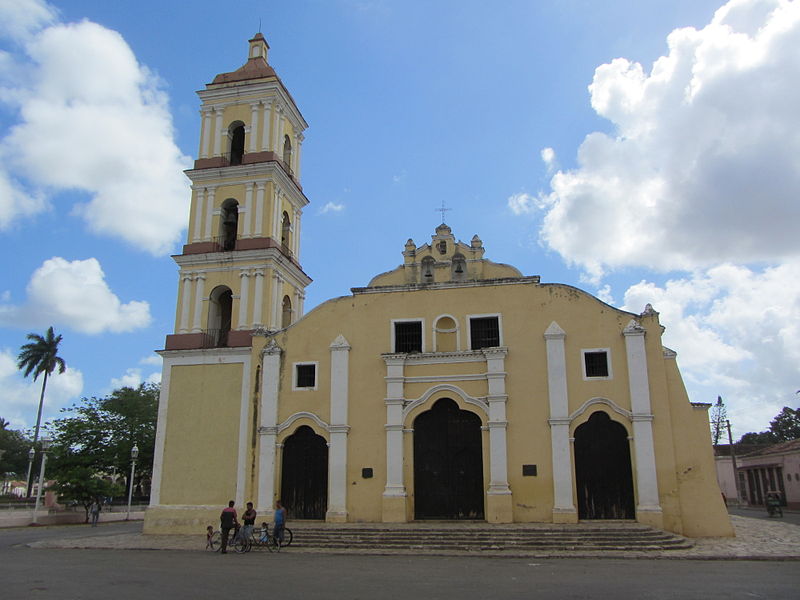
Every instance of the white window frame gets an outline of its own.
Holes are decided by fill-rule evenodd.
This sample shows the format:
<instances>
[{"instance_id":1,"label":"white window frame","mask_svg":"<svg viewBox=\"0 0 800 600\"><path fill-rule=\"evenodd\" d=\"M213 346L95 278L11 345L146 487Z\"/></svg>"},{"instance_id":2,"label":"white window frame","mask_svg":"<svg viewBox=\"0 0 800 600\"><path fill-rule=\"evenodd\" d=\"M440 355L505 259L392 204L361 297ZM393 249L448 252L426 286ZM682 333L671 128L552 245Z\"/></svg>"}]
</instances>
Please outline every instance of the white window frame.
<instances>
[{"instance_id":1,"label":"white window frame","mask_svg":"<svg viewBox=\"0 0 800 600\"><path fill-rule=\"evenodd\" d=\"M472 350L471 329L471 320L473 319L495 317L498 319L499 340L499 346L502 347L505 345L504 341L502 313L486 313L484 314L470 314L466 315L467 323L466 332L467 340L466 349Z\"/></svg>"},{"instance_id":2,"label":"white window frame","mask_svg":"<svg viewBox=\"0 0 800 600\"><path fill-rule=\"evenodd\" d=\"M437 316L433 319L431 328L433 343L433 351L438 353L438 337L440 333L455 333L456 339L456 351L460 351L461 347L461 329L459 321L453 314L445 313ZM436 327L439 320L446 317L451 318L455 324L455 328L452 330L440 330Z\"/></svg>"},{"instance_id":3,"label":"white window frame","mask_svg":"<svg viewBox=\"0 0 800 600\"><path fill-rule=\"evenodd\" d=\"M583 380L586 381L594 381L609 380L613 379L613 372L612 367L611 352L610 348L589 348L585 349L581 349L581 365ZM607 362L608 376L587 376L585 356L588 353L598 353L601 352L605 353Z\"/></svg>"},{"instance_id":4,"label":"white window frame","mask_svg":"<svg viewBox=\"0 0 800 600\"><path fill-rule=\"evenodd\" d=\"M292 364L292 391L315 391L318 389L319 381L319 361L306 361L304 362L296 362ZM297 382L297 366L307 366L312 364L315 368L315 381L313 387L298 387Z\"/></svg>"},{"instance_id":5,"label":"white window frame","mask_svg":"<svg viewBox=\"0 0 800 600\"><path fill-rule=\"evenodd\" d=\"M396 347L395 324L398 323L417 322L421 324L421 351L422 353L426 352L425 319L421 317L416 318L409 318L391 319L390 328L390 353L397 353L395 349Z\"/></svg>"}]
</instances>

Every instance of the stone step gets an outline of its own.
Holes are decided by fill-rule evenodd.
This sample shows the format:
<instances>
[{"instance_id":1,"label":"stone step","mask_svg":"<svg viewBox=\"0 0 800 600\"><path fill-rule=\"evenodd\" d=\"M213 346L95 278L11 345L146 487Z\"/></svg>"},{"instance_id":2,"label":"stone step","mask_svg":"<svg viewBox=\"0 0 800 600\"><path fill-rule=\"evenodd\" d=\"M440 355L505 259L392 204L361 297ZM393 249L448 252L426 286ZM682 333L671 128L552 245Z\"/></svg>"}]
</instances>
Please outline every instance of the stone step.
<instances>
[{"instance_id":1,"label":"stone step","mask_svg":"<svg viewBox=\"0 0 800 600\"><path fill-rule=\"evenodd\" d=\"M317 548L330 550L421 551L431 552L464 551L518 551L522 552L561 551L658 551L691 548L693 543L679 536L639 525L608 526L604 527L592 526L521 528L495 528L483 526L449 527L415 527L406 525L394 527L322 526L304 524L294 528L293 546L309 549Z\"/></svg>"}]
</instances>

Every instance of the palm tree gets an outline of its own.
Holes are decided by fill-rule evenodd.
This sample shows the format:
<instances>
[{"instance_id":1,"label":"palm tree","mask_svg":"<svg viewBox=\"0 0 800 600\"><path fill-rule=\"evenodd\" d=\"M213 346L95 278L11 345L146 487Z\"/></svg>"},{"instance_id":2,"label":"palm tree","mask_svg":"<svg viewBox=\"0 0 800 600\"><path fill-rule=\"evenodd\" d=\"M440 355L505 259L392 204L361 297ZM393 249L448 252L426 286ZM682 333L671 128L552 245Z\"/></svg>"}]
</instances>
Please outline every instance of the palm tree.
<instances>
[{"instance_id":1,"label":"palm tree","mask_svg":"<svg viewBox=\"0 0 800 600\"><path fill-rule=\"evenodd\" d=\"M58 347L62 339L61 335L56 336L51 325L43 337L37 334L29 333L26 338L31 341L23 345L17 359L17 365L20 370L24 370L24 377L28 377L33 372L35 382L40 374L44 373L43 381L39 403L33 444L34 448L38 440L44 399L48 376L58 368L58 373L64 373L66 368L65 361L58 354ZM32 460L29 464L26 494L29 498L32 484L31 476Z\"/></svg>"}]
</instances>

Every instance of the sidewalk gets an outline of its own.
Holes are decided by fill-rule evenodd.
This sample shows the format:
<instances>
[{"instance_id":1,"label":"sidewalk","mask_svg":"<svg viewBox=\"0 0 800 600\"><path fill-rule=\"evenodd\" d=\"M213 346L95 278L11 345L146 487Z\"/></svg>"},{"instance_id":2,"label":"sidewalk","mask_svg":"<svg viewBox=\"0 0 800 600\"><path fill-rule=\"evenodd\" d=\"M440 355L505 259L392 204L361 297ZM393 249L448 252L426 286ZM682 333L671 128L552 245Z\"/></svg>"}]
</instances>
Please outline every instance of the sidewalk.
<instances>
[{"instance_id":1,"label":"sidewalk","mask_svg":"<svg viewBox=\"0 0 800 600\"><path fill-rule=\"evenodd\" d=\"M410 549L406 551L360 551L357 547L344 551L302 547L302 527L293 527L296 544L282 551L292 553L342 553L365 554L414 554L515 557L545 558L549 557L640 558L723 560L800 560L800 526L787 523L736 516L730 516L737 534L737 538L706 538L694 539L694 548L659 552L585 552L577 551L551 553L497 551L471 552L467 551L427 552L423 549ZM42 541L28 544L31 548L161 550L204 551L205 537L203 531L194 536L182 535L162 535L124 534L118 535Z\"/></svg>"}]
</instances>

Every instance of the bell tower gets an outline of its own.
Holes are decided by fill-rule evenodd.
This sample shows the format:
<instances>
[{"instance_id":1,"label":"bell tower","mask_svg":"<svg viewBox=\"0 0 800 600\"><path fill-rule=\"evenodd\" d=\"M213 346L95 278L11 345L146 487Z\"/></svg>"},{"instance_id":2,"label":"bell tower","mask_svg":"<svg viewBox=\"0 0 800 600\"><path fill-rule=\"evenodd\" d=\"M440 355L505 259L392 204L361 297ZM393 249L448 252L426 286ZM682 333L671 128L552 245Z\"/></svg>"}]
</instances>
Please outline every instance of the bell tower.
<instances>
[{"instance_id":1,"label":"bell tower","mask_svg":"<svg viewBox=\"0 0 800 600\"><path fill-rule=\"evenodd\" d=\"M269 44L260 32L250 39L247 62L235 71L220 74L198 94L201 100L201 128L199 152L193 168L185 172L193 184L187 242L181 254L173 257L181 269L174 334L167 335L166 350L250 346L253 330L280 330L303 316L304 289L311 281L299 263L302 210L308 203L300 183L302 140L307 124L289 93L268 61Z\"/></svg>"}]
</instances>

